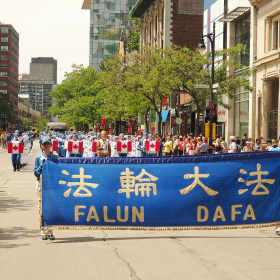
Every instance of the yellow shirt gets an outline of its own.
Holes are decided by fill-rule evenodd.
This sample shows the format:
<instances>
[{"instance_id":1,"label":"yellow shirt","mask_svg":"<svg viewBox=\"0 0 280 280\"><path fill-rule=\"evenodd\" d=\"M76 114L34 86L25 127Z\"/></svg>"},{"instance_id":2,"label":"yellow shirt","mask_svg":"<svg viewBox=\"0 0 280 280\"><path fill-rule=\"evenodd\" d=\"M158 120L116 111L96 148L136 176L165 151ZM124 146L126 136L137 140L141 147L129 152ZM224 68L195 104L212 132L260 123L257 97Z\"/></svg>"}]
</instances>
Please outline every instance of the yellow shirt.
<instances>
[{"instance_id":1,"label":"yellow shirt","mask_svg":"<svg viewBox=\"0 0 280 280\"><path fill-rule=\"evenodd\" d=\"M172 150L172 141L168 141L164 144L168 146L165 146L165 150L163 150L167 153L170 153Z\"/></svg>"}]
</instances>

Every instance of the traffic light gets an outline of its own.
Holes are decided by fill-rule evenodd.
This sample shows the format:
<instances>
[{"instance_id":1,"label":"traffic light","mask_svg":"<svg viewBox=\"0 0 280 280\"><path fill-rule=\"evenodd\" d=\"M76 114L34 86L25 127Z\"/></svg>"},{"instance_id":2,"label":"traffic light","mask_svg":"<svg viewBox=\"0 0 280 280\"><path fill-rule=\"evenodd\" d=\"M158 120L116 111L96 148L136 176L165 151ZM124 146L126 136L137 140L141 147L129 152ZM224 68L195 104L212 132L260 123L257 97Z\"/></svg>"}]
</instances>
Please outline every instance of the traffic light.
<instances>
[{"instance_id":1,"label":"traffic light","mask_svg":"<svg viewBox=\"0 0 280 280\"><path fill-rule=\"evenodd\" d=\"M175 126L176 124L176 118L174 118L176 117L172 118L172 122Z\"/></svg>"},{"instance_id":2,"label":"traffic light","mask_svg":"<svg viewBox=\"0 0 280 280\"><path fill-rule=\"evenodd\" d=\"M216 104L214 104L212 103L210 107L210 115L214 116L215 118L216 114Z\"/></svg>"}]
</instances>

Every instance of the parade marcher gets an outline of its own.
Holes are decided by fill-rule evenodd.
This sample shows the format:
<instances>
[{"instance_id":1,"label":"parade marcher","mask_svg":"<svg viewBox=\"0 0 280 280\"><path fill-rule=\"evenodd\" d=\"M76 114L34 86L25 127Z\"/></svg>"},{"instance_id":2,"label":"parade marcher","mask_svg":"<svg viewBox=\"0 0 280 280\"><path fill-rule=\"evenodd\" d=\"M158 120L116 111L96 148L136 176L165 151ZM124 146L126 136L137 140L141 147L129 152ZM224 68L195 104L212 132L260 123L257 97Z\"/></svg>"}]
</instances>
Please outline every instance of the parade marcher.
<instances>
[{"instance_id":1,"label":"parade marcher","mask_svg":"<svg viewBox=\"0 0 280 280\"><path fill-rule=\"evenodd\" d=\"M127 157L128 155L128 144L129 146L131 144L131 149L132 151L132 143L129 141L127 141L125 139L123 134L120 134L120 138L118 142L117 143L117 151L119 155L119 157ZM129 144L128 142L129 142L131 143ZM123 142L124 141L126 142Z\"/></svg>"},{"instance_id":2,"label":"parade marcher","mask_svg":"<svg viewBox=\"0 0 280 280\"><path fill-rule=\"evenodd\" d=\"M139 141L139 147L141 151L141 157L146 157L145 146L145 142L147 141L147 137L148 133L146 132L144 132L143 135L142 139Z\"/></svg>"},{"instance_id":3,"label":"parade marcher","mask_svg":"<svg viewBox=\"0 0 280 280\"><path fill-rule=\"evenodd\" d=\"M20 164L21 158L21 154L12 154L12 162L14 170L13 169L14 173L16 171L20 171ZM22 140L23 139L19 138L19 131L17 130L14 135L14 137L11 141L11 143L16 143L20 142L21 144Z\"/></svg>"},{"instance_id":4,"label":"parade marcher","mask_svg":"<svg viewBox=\"0 0 280 280\"><path fill-rule=\"evenodd\" d=\"M119 153L117 151L117 144L118 136L113 136L114 138L111 145L112 153L111 152L111 157L119 157Z\"/></svg>"},{"instance_id":5,"label":"parade marcher","mask_svg":"<svg viewBox=\"0 0 280 280\"><path fill-rule=\"evenodd\" d=\"M82 157L83 155L83 148L80 146L83 146L83 142L79 141L79 140L76 133L74 133L76 132L72 133L72 138L67 144L67 152L66 157ZM71 147L71 144L69 143L75 143L75 145Z\"/></svg>"},{"instance_id":6,"label":"parade marcher","mask_svg":"<svg viewBox=\"0 0 280 280\"><path fill-rule=\"evenodd\" d=\"M59 157L55 155L51 152L52 143L51 139L49 137L46 137L42 138L42 147L43 151L41 155L37 156L35 159L34 170L34 174L37 178L36 191L38 196L38 192L40 177L42 173L42 167L44 158L45 159L51 158L54 159ZM42 230L41 233L43 241L48 239L53 240L56 238L53 236L53 232L50 230Z\"/></svg>"},{"instance_id":7,"label":"parade marcher","mask_svg":"<svg viewBox=\"0 0 280 280\"><path fill-rule=\"evenodd\" d=\"M97 145L98 157L110 157L111 155L111 147L109 141L106 137L106 131L102 131L101 134L101 138L98 142Z\"/></svg>"},{"instance_id":8,"label":"parade marcher","mask_svg":"<svg viewBox=\"0 0 280 280\"><path fill-rule=\"evenodd\" d=\"M148 139L145 143L145 150L147 154L147 157L155 157L157 153L156 149L155 151L147 150L147 143L149 143L151 141L155 141L153 138L152 134L149 134L148 137ZM160 145L159 146L160 148Z\"/></svg>"},{"instance_id":9,"label":"parade marcher","mask_svg":"<svg viewBox=\"0 0 280 280\"><path fill-rule=\"evenodd\" d=\"M235 142L235 138L234 136L230 136L229 141L228 153L237 153L237 146Z\"/></svg>"}]
</instances>

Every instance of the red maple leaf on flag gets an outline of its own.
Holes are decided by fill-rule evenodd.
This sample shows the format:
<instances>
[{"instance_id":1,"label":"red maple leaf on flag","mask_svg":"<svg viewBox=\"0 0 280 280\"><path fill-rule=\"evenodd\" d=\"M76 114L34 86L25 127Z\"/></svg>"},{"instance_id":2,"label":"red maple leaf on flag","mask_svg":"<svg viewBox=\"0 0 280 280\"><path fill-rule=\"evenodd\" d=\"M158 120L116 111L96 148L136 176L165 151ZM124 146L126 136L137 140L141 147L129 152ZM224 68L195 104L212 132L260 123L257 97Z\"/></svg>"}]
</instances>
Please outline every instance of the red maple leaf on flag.
<instances>
[{"instance_id":1,"label":"red maple leaf on flag","mask_svg":"<svg viewBox=\"0 0 280 280\"><path fill-rule=\"evenodd\" d=\"M75 146L72 147L75 149L79 148L78 147L76 143Z\"/></svg>"},{"instance_id":2,"label":"red maple leaf on flag","mask_svg":"<svg viewBox=\"0 0 280 280\"><path fill-rule=\"evenodd\" d=\"M128 145L124 144L122 146L124 149L128 147L126 146Z\"/></svg>"},{"instance_id":3,"label":"red maple leaf on flag","mask_svg":"<svg viewBox=\"0 0 280 280\"><path fill-rule=\"evenodd\" d=\"M155 144L154 146L153 142L150 146L151 148L155 148Z\"/></svg>"},{"instance_id":4,"label":"red maple leaf on flag","mask_svg":"<svg viewBox=\"0 0 280 280\"><path fill-rule=\"evenodd\" d=\"M18 146L14 146L13 148L15 151L18 150Z\"/></svg>"}]
</instances>

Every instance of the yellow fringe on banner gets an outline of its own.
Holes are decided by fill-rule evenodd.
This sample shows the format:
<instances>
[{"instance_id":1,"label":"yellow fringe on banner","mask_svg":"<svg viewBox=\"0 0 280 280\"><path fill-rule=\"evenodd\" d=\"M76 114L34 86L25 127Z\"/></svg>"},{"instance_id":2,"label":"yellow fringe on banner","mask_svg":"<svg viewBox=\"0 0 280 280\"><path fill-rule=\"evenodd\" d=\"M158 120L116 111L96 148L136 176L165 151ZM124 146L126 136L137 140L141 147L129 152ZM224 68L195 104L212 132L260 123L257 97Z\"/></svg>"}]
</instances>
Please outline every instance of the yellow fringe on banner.
<instances>
[{"instance_id":1,"label":"yellow fringe on banner","mask_svg":"<svg viewBox=\"0 0 280 280\"><path fill-rule=\"evenodd\" d=\"M238 225L216 226L193 226L171 227L155 227L127 226L42 226L42 194L41 190L42 184L42 176L39 183L39 224L41 230L131 230L154 231L171 231L194 230L212 230L231 229L235 229L258 228L269 227L273 226L280 227L280 221L271 223L253 224Z\"/></svg>"}]
</instances>

